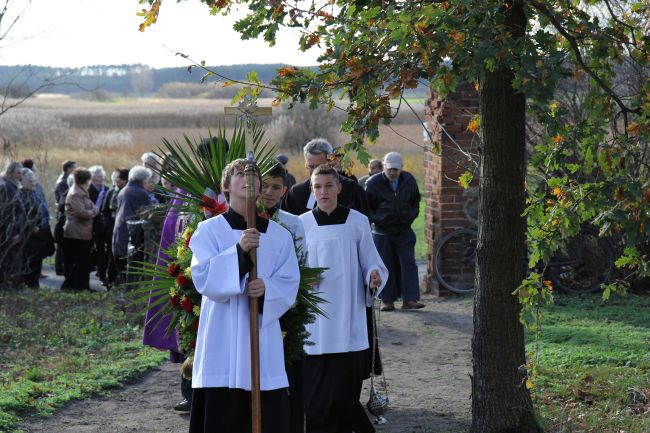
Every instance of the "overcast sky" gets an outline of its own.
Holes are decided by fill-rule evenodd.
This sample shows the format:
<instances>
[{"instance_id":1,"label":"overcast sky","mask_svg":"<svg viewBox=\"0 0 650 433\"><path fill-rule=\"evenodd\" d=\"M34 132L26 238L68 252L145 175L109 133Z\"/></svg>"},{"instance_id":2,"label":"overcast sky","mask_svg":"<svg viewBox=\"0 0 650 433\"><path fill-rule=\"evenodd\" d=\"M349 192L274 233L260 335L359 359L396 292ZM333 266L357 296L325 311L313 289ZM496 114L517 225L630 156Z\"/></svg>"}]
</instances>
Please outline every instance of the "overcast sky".
<instances>
[{"instance_id":1,"label":"overcast sky","mask_svg":"<svg viewBox=\"0 0 650 433\"><path fill-rule=\"evenodd\" d=\"M238 33L231 28L235 18L210 15L208 7L197 0L189 0L178 3L174 0L163 1L158 22L143 32L137 31L141 19L135 15L142 7L137 0L32 0L31 4L8 38L0 43L0 65L10 65L27 64L49 66L72 67L101 64L122 64L143 63L157 68L172 66L187 66L187 61L173 54L180 51L198 61L205 60L208 65L223 65L253 63L284 63L296 65L316 65L317 51L302 53L298 48L299 33L295 30L281 31L282 35L272 49L263 40L241 41ZM11 0L12 10L16 12L21 11L27 0Z\"/></svg>"}]
</instances>

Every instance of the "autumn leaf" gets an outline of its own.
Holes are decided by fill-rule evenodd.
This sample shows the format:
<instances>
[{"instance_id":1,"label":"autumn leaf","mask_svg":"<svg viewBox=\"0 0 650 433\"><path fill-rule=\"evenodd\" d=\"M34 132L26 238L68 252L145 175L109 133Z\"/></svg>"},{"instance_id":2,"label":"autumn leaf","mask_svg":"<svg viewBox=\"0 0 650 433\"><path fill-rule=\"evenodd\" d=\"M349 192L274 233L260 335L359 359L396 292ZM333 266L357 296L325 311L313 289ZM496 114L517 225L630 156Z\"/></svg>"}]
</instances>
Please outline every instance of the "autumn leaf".
<instances>
[{"instance_id":1,"label":"autumn leaf","mask_svg":"<svg viewBox=\"0 0 650 433\"><path fill-rule=\"evenodd\" d=\"M281 69L276 70L279 77L286 78L292 78L296 76L298 72L298 69L294 67L285 67Z\"/></svg>"},{"instance_id":2,"label":"autumn leaf","mask_svg":"<svg viewBox=\"0 0 650 433\"><path fill-rule=\"evenodd\" d=\"M463 34L459 32L456 31L452 31L449 36L453 40L455 44L460 45L462 45L464 41L465 38Z\"/></svg>"},{"instance_id":3,"label":"autumn leaf","mask_svg":"<svg viewBox=\"0 0 650 433\"><path fill-rule=\"evenodd\" d=\"M466 129L471 132L475 134L478 130L480 126L480 116L478 115L474 115L468 125Z\"/></svg>"},{"instance_id":4,"label":"autumn leaf","mask_svg":"<svg viewBox=\"0 0 650 433\"><path fill-rule=\"evenodd\" d=\"M627 131L630 136L638 136L639 134L640 129L640 125L636 122L631 122L627 127Z\"/></svg>"},{"instance_id":5,"label":"autumn leaf","mask_svg":"<svg viewBox=\"0 0 650 433\"><path fill-rule=\"evenodd\" d=\"M543 280L543 286L549 291L553 291L553 285L551 280Z\"/></svg>"},{"instance_id":6,"label":"autumn leaf","mask_svg":"<svg viewBox=\"0 0 650 433\"><path fill-rule=\"evenodd\" d=\"M560 134L559 133L552 137L552 142L557 145L561 144L564 140L564 137Z\"/></svg>"},{"instance_id":7,"label":"autumn leaf","mask_svg":"<svg viewBox=\"0 0 650 433\"><path fill-rule=\"evenodd\" d=\"M156 0L151 4L151 8L148 11L145 9L135 15L145 18L144 20L139 26L139 31L142 32L148 27L153 24L157 22L161 0Z\"/></svg>"},{"instance_id":8,"label":"autumn leaf","mask_svg":"<svg viewBox=\"0 0 650 433\"><path fill-rule=\"evenodd\" d=\"M319 44L320 40L320 36L319 35L314 33L315 34L310 34L307 40L306 47L306 48L310 48L315 45Z\"/></svg>"}]
</instances>

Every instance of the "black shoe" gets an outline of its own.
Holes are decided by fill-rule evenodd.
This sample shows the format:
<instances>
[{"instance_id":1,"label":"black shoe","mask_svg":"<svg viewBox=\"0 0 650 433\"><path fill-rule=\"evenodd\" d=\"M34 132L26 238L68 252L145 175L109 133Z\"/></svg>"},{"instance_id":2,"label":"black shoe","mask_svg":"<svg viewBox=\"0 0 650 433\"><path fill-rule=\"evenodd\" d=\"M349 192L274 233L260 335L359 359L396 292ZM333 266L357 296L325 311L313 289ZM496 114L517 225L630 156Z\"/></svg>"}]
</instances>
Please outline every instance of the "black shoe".
<instances>
[{"instance_id":1,"label":"black shoe","mask_svg":"<svg viewBox=\"0 0 650 433\"><path fill-rule=\"evenodd\" d=\"M187 399L183 399L183 400L175 405L173 409L176 411L183 412L189 412L191 409L191 403L192 402Z\"/></svg>"}]
</instances>

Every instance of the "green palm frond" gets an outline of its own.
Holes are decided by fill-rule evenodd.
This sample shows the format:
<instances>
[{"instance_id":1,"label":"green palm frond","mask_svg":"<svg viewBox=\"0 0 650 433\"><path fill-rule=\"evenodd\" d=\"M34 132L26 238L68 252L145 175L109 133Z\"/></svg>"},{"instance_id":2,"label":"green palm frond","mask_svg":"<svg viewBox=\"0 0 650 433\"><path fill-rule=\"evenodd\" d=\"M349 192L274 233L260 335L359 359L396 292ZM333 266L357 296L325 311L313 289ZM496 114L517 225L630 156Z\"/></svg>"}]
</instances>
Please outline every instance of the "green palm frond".
<instances>
[{"instance_id":1,"label":"green palm frond","mask_svg":"<svg viewBox=\"0 0 650 433\"><path fill-rule=\"evenodd\" d=\"M167 166L154 168L155 172L183 191L180 195L183 205L177 206L182 214L198 207L207 187L218 194L221 190L221 175L226 165L234 160L246 157L246 141L249 140L261 172L264 173L272 168L276 163L275 159L276 147L264 140L264 129L255 123L248 134L246 124L238 121L229 139L226 136L226 129L221 125L214 136L209 130L209 158L202 157L199 152L200 141L196 141L184 134L182 141L163 139L162 144L155 153L161 158L168 158L173 162ZM175 190L164 189L166 194L172 196L180 196ZM228 141L230 149L226 152L224 144L224 140Z\"/></svg>"}]
</instances>

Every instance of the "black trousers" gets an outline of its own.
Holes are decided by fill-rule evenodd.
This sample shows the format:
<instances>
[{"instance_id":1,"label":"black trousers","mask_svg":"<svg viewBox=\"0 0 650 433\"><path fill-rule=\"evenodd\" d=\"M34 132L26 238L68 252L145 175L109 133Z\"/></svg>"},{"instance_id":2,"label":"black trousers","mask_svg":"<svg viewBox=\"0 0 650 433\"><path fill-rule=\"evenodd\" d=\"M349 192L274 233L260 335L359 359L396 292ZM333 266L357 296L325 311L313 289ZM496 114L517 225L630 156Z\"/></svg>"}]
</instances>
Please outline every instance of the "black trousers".
<instances>
[{"instance_id":1,"label":"black trousers","mask_svg":"<svg viewBox=\"0 0 650 433\"><path fill-rule=\"evenodd\" d=\"M304 377L304 390L306 421L306 433L373 433L375 430L359 400L363 379L364 371L367 366L367 360L363 351L317 355L309 355L305 358Z\"/></svg>"},{"instance_id":2,"label":"black trousers","mask_svg":"<svg viewBox=\"0 0 650 433\"><path fill-rule=\"evenodd\" d=\"M91 241L65 238L63 243L64 257L64 266L65 278L61 287L62 289L89 290L89 280L91 265Z\"/></svg>"},{"instance_id":3,"label":"black trousers","mask_svg":"<svg viewBox=\"0 0 650 433\"><path fill-rule=\"evenodd\" d=\"M389 277L381 294L382 301L390 303L394 302L400 297L405 301L416 301L420 299L418 275L418 269L415 260L415 251L416 237L413 231L410 229L398 235L389 235L373 233L373 240L382 259L389 272Z\"/></svg>"},{"instance_id":4,"label":"black trousers","mask_svg":"<svg viewBox=\"0 0 650 433\"><path fill-rule=\"evenodd\" d=\"M251 393L242 389L222 388L195 388L192 401L189 433L250 433L252 428L251 419ZM289 405L287 388L261 392L262 414L262 433L289 433Z\"/></svg>"},{"instance_id":5,"label":"black trousers","mask_svg":"<svg viewBox=\"0 0 650 433\"><path fill-rule=\"evenodd\" d=\"M289 385L290 422L290 433L304 433L305 423L304 401L303 390L303 371L304 359L300 358L289 365L285 365L285 369L287 374Z\"/></svg>"},{"instance_id":6,"label":"black trousers","mask_svg":"<svg viewBox=\"0 0 650 433\"><path fill-rule=\"evenodd\" d=\"M27 287L32 288L39 288L40 284L39 282L42 269L42 265L43 259L39 258L28 258L28 267L27 271L22 278L23 282Z\"/></svg>"},{"instance_id":7,"label":"black trousers","mask_svg":"<svg viewBox=\"0 0 650 433\"><path fill-rule=\"evenodd\" d=\"M97 275L100 280L105 281L107 278L107 271L109 264L109 249L113 250L111 246L112 241L106 232L100 232L95 234L93 240L93 262L97 268Z\"/></svg>"}]
</instances>

